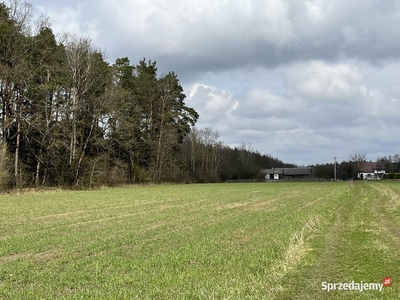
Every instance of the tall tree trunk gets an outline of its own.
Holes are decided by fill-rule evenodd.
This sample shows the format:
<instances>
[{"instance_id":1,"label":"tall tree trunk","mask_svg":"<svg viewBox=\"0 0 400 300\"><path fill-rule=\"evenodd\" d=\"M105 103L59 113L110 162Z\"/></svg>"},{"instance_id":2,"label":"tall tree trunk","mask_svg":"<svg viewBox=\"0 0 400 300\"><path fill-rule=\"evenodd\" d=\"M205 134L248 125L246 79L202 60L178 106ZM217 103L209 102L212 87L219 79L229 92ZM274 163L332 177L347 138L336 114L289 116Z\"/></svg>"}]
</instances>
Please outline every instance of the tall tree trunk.
<instances>
[{"instance_id":1,"label":"tall tree trunk","mask_svg":"<svg viewBox=\"0 0 400 300\"><path fill-rule=\"evenodd\" d=\"M18 122L17 129L18 130L16 138L16 142L15 157L14 174L15 178L15 182L16 186L19 186L20 182L19 181L19 156L20 138L20 122Z\"/></svg>"},{"instance_id":2,"label":"tall tree trunk","mask_svg":"<svg viewBox=\"0 0 400 300\"><path fill-rule=\"evenodd\" d=\"M71 166L72 164L72 163L75 159L76 153L77 133L77 123L76 125L77 119L77 115L76 117L77 111L77 97L74 87L71 92L72 96L72 134L70 148L70 158L69 162Z\"/></svg>"},{"instance_id":3,"label":"tall tree trunk","mask_svg":"<svg viewBox=\"0 0 400 300\"><path fill-rule=\"evenodd\" d=\"M154 170L158 170L158 177L157 181L159 181L161 180L162 168L163 167L161 159L161 152L163 147L162 142L164 138L164 128L165 110L166 102L164 97L162 97L163 101L161 115L161 120L159 137L158 144L157 155L156 162ZM154 174L153 181L154 181L156 174L156 172L154 172Z\"/></svg>"},{"instance_id":4,"label":"tall tree trunk","mask_svg":"<svg viewBox=\"0 0 400 300\"><path fill-rule=\"evenodd\" d=\"M5 141L4 140L2 146L1 144L0 155L0 188L7 188L5 187L9 184L5 184L9 181L9 176L7 168L7 142Z\"/></svg>"},{"instance_id":5,"label":"tall tree trunk","mask_svg":"<svg viewBox=\"0 0 400 300\"><path fill-rule=\"evenodd\" d=\"M20 186L19 161L20 140L21 136L21 122L20 120L22 112L22 99L20 95L18 95L18 112L16 117L17 123L17 131L16 140L15 159L14 173L15 177L15 183L17 187Z\"/></svg>"},{"instance_id":6,"label":"tall tree trunk","mask_svg":"<svg viewBox=\"0 0 400 300\"><path fill-rule=\"evenodd\" d=\"M39 178L40 172L40 161L37 162L35 177L35 187L38 188L39 186L39 182L40 176Z\"/></svg>"},{"instance_id":7,"label":"tall tree trunk","mask_svg":"<svg viewBox=\"0 0 400 300\"><path fill-rule=\"evenodd\" d=\"M85 141L83 148L82 147L81 153L79 157L78 163L76 168L75 177L76 186L78 186L79 182L79 174L81 166L82 161L85 154L86 148L87 150L88 143L91 137L93 130L95 121L93 119L88 136Z\"/></svg>"}]
</instances>

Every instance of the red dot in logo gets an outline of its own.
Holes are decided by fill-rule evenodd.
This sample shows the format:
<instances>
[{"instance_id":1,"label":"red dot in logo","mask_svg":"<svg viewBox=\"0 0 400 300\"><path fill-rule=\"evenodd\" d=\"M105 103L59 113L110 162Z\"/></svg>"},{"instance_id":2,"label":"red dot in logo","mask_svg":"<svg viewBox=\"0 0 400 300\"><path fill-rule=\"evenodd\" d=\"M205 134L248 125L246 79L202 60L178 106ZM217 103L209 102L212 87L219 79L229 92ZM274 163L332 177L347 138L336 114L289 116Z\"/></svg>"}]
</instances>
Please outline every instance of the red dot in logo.
<instances>
[{"instance_id":1,"label":"red dot in logo","mask_svg":"<svg viewBox=\"0 0 400 300\"><path fill-rule=\"evenodd\" d=\"M382 281L384 286L386 287L391 286L393 281L392 280L390 277L384 277Z\"/></svg>"}]
</instances>

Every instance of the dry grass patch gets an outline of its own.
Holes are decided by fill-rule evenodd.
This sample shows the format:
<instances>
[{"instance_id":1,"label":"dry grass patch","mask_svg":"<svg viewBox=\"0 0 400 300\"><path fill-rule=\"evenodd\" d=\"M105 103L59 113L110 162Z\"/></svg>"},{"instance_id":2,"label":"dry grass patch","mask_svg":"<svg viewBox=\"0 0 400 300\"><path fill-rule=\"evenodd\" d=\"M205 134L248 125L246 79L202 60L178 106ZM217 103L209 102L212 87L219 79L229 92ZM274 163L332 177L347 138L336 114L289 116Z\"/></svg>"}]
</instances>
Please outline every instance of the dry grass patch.
<instances>
[{"instance_id":1,"label":"dry grass patch","mask_svg":"<svg viewBox=\"0 0 400 300\"><path fill-rule=\"evenodd\" d=\"M302 228L299 232L295 232L292 236L284 254L282 258L274 263L271 267L271 276L274 280L272 284L268 286L268 299L274 299L278 296L277 294L284 291L284 287L280 283L283 277L296 268L300 261L308 252L312 250L309 246L309 242L312 237L312 235L318 231L317 227L320 222L320 216L312 216Z\"/></svg>"},{"instance_id":2,"label":"dry grass patch","mask_svg":"<svg viewBox=\"0 0 400 300\"><path fill-rule=\"evenodd\" d=\"M53 249L51 250L35 253L28 251L15 254L8 255L1 257L0 258L0 264L11 262L22 259L35 261L36 263L40 263L58 259L63 255L63 253L61 249Z\"/></svg>"}]
</instances>

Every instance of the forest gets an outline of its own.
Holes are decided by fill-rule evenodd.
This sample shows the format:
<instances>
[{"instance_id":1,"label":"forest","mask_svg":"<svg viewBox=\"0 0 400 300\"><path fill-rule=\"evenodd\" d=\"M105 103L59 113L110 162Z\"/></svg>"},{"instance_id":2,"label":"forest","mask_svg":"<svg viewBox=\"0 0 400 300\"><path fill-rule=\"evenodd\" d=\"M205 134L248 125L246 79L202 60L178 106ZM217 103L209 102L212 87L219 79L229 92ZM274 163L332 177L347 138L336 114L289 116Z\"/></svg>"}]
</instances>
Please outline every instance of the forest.
<instances>
[{"instance_id":1,"label":"forest","mask_svg":"<svg viewBox=\"0 0 400 300\"><path fill-rule=\"evenodd\" d=\"M56 37L47 18L43 16L33 22L32 17L33 6L29 3L13 0L10 4L0 3L0 174L0 189L44 186L89 188L106 185L111 186L138 183L183 182L217 182L232 179L256 178L261 168L291 166L268 155L261 155L250 146L243 144L232 149L220 140L219 133L211 128L195 128L199 116L195 109L185 105L185 95L177 75L173 71L158 75L156 61L143 59L133 65L127 57L118 58L113 64L107 61L103 50L98 48L87 38L66 34Z\"/></svg>"}]
</instances>

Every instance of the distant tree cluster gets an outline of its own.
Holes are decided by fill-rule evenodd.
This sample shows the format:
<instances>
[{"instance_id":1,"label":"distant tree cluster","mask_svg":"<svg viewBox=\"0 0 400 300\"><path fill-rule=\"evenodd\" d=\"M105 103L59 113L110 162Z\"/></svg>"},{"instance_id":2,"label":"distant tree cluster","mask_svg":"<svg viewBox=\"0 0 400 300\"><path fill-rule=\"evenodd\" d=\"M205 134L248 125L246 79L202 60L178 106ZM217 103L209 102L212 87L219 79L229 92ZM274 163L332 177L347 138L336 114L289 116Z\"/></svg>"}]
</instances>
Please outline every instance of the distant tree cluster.
<instances>
[{"instance_id":1,"label":"distant tree cluster","mask_svg":"<svg viewBox=\"0 0 400 300\"><path fill-rule=\"evenodd\" d=\"M2 188L42 186L68 186L85 187L152 182L210 182L236 178L255 178L261 168L284 165L281 161L268 156L263 156L249 148L229 148L220 141L218 133L210 128L198 129L194 126L199 117L195 109L186 106L184 93L177 76L173 71L158 77L156 63L145 59L133 66L127 57L117 59L113 66L106 62L103 52L92 44L91 40L66 34L57 40L45 17L36 22L35 28L31 27L32 5L14 0L8 6L0 2L0 184Z\"/></svg>"},{"instance_id":2,"label":"distant tree cluster","mask_svg":"<svg viewBox=\"0 0 400 300\"><path fill-rule=\"evenodd\" d=\"M357 177L356 166L354 162L350 161L344 161L340 163L337 163L336 168L336 176L337 180L343 180L356 179ZM332 180L334 177L334 164L332 163L329 163L325 164L318 164L313 166L314 171L315 175L317 178L321 178L327 180Z\"/></svg>"},{"instance_id":3,"label":"distant tree cluster","mask_svg":"<svg viewBox=\"0 0 400 300\"><path fill-rule=\"evenodd\" d=\"M261 173L261 169L266 169L284 167L295 167L297 165L285 163L280 160L269 155L261 155L258 151L254 150L250 143L247 147L243 142L240 146L229 150L227 154L227 162L221 170L221 179L225 181L226 180L255 179L265 181L265 174Z\"/></svg>"},{"instance_id":4,"label":"distant tree cluster","mask_svg":"<svg viewBox=\"0 0 400 300\"><path fill-rule=\"evenodd\" d=\"M252 145L243 143L238 147L231 148L223 144L219 139L219 135L217 131L213 131L210 127L199 129L193 128L190 133L186 136L185 141L182 147L188 172L191 176L186 180L198 182L216 182L230 180L255 179L264 179L264 175L261 173L261 169L276 167L290 167L295 165L283 163L281 160L268 155L262 155L257 151L253 149Z\"/></svg>"},{"instance_id":5,"label":"distant tree cluster","mask_svg":"<svg viewBox=\"0 0 400 300\"><path fill-rule=\"evenodd\" d=\"M337 172L336 176L338 180L358 179L358 174L366 162L366 154L361 151L359 151L350 155L348 161L344 161L340 163L337 163L336 168ZM385 178L390 179L400 179L400 154L396 154L382 157L378 157L375 162L379 162L383 164L386 174ZM316 177L325 179L329 180L334 178L334 163L328 163L323 165L319 164L313 166Z\"/></svg>"},{"instance_id":6,"label":"distant tree cluster","mask_svg":"<svg viewBox=\"0 0 400 300\"><path fill-rule=\"evenodd\" d=\"M376 161L380 162L384 164L386 173L396 173L396 174L400 173L400 156L399 154L395 154L393 155L386 156L380 157L378 157Z\"/></svg>"}]
</instances>

